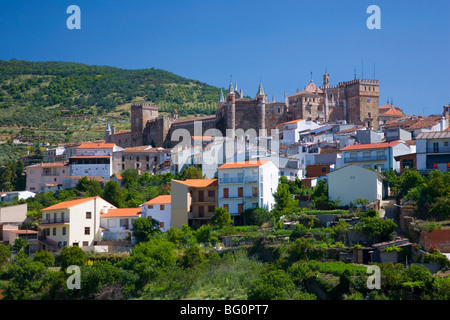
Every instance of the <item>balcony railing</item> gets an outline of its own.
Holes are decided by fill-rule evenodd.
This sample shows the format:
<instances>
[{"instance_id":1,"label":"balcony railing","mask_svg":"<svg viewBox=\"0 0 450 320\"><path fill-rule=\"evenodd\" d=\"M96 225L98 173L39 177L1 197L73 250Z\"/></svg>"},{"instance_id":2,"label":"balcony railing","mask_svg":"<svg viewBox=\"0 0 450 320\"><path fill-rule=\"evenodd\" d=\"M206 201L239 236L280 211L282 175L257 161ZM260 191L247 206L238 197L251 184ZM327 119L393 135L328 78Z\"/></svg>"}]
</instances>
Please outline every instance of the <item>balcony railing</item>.
<instances>
[{"instance_id":1,"label":"balcony railing","mask_svg":"<svg viewBox=\"0 0 450 320\"><path fill-rule=\"evenodd\" d=\"M429 153L450 153L450 147L441 146L437 147L430 146L426 148L428 154Z\"/></svg>"},{"instance_id":2,"label":"balcony railing","mask_svg":"<svg viewBox=\"0 0 450 320\"><path fill-rule=\"evenodd\" d=\"M226 183L243 183L244 180L243 177L236 177L234 178L221 178L220 177L219 182L223 184Z\"/></svg>"},{"instance_id":3,"label":"balcony railing","mask_svg":"<svg viewBox=\"0 0 450 320\"><path fill-rule=\"evenodd\" d=\"M220 178L219 181L222 184L231 183L235 183L254 182L258 182L258 176L247 176L245 177L240 177L224 178Z\"/></svg>"},{"instance_id":4,"label":"balcony railing","mask_svg":"<svg viewBox=\"0 0 450 320\"><path fill-rule=\"evenodd\" d=\"M58 218L42 219L41 224L50 224L65 223L69 223L70 221L69 217L65 217L63 218Z\"/></svg>"},{"instance_id":5,"label":"balcony railing","mask_svg":"<svg viewBox=\"0 0 450 320\"><path fill-rule=\"evenodd\" d=\"M387 157L384 155L380 156L364 157L353 157L344 158L344 162L346 163L351 162L355 162L372 161L380 161L387 160Z\"/></svg>"}]
</instances>

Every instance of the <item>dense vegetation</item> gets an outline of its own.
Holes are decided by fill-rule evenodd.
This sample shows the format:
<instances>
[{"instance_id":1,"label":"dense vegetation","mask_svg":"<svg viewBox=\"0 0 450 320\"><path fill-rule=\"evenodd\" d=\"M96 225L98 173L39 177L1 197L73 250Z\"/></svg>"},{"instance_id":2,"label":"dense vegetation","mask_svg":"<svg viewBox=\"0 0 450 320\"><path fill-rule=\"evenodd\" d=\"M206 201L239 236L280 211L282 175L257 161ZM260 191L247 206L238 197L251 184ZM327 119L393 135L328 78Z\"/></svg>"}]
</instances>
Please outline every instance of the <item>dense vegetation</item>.
<instances>
[{"instance_id":1,"label":"dense vegetation","mask_svg":"<svg viewBox=\"0 0 450 320\"><path fill-rule=\"evenodd\" d=\"M52 126L53 118L61 116L61 110L68 110L70 114L102 115L114 111L116 107L137 100L145 100L159 104L162 112L170 112L176 108L180 116L185 116L191 114L210 114L215 112L215 103L219 96L219 89L201 82L184 78L163 70L153 68L149 69L129 70L105 66L90 66L83 64L67 62L39 62L19 61L14 59L9 61L0 61L0 107L3 115L0 119L0 125L18 125L32 128L40 127L49 120L48 128Z\"/></svg>"}]
</instances>

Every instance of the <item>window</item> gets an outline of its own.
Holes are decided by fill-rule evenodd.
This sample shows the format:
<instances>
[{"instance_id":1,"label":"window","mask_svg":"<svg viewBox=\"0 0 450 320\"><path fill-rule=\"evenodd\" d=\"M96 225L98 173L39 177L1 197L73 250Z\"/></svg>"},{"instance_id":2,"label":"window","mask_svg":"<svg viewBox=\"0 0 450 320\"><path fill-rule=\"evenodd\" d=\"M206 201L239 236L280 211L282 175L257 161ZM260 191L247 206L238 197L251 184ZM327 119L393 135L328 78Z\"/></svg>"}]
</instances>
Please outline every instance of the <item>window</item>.
<instances>
[{"instance_id":1,"label":"window","mask_svg":"<svg viewBox=\"0 0 450 320\"><path fill-rule=\"evenodd\" d=\"M50 228L46 228L45 230L44 228L44 232L45 236L49 236L50 234Z\"/></svg>"},{"instance_id":2,"label":"window","mask_svg":"<svg viewBox=\"0 0 450 320\"><path fill-rule=\"evenodd\" d=\"M125 164L122 164L122 170L125 170Z\"/></svg>"},{"instance_id":3,"label":"window","mask_svg":"<svg viewBox=\"0 0 450 320\"><path fill-rule=\"evenodd\" d=\"M163 204L160 205L160 210L164 210L165 209L165 205Z\"/></svg>"},{"instance_id":4,"label":"window","mask_svg":"<svg viewBox=\"0 0 450 320\"><path fill-rule=\"evenodd\" d=\"M66 235L66 227L63 227L62 230L62 235Z\"/></svg>"},{"instance_id":5,"label":"window","mask_svg":"<svg viewBox=\"0 0 450 320\"><path fill-rule=\"evenodd\" d=\"M164 228L164 222L160 222L160 228Z\"/></svg>"},{"instance_id":6,"label":"window","mask_svg":"<svg viewBox=\"0 0 450 320\"><path fill-rule=\"evenodd\" d=\"M92 213L90 212L86 212L86 219L91 219L92 215Z\"/></svg>"},{"instance_id":7,"label":"window","mask_svg":"<svg viewBox=\"0 0 450 320\"><path fill-rule=\"evenodd\" d=\"M322 172L326 172L326 166L322 166L321 169Z\"/></svg>"},{"instance_id":8,"label":"window","mask_svg":"<svg viewBox=\"0 0 450 320\"><path fill-rule=\"evenodd\" d=\"M208 196L211 197L215 197L215 190L209 190L208 192Z\"/></svg>"},{"instance_id":9,"label":"window","mask_svg":"<svg viewBox=\"0 0 450 320\"><path fill-rule=\"evenodd\" d=\"M148 163L149 160L149 156L146 156L146 160Z\"/></svg>"},{"instance_id":10,"label":"window","mask_svg":"<svg viewBox=\"0 0 450 320\"><path fill-rule=\"evenodd\" d=\"M214 213L215 211L215 206L208 206L208 212L210 213Z\"/></svg>"},{"instance_id":11,"label":"window","mask_svg":"<svg viewBox=\"0 0 450 320\"><path fill-rule=\"evenodd\" d=\"M89 246L89 242L87 241L83 241L82 246L85 247Z\"/></svg>"},{"instance_id":12,"label":"window","mask_svg":"<svg viewBox=\"0 0 450 320\"><path fill-rule=\"evenodd\" d=\"M410 169L414 167L413 159L404 159L402 162L402 168L405 169L407 168Z\"/></svg>"},{"instance_id":13,"label":"window","mask_svg":"<svg viewBox=\"0 0 450 320\"><path fill-rule=\"evenodd\" d=\"M125 160L125 156L122 156L122 162L126 161Z\"/></svg>"},{"instance_id":14,"label":"window","mask_svg":"<svg viewBox=\"0 0 450 320\"><path fill-rule=\"evenodd\" d=\"M238 204L238 212L239 214L243 213L243 204Z\"/></svg>"},{"instance_id":15,"label":"window","mask_svg":"<svg viewBox=\"0 0 450 320\"><path fill-rule=\"evenodd\" d=\"M90 227L85 227L84 235L85 234L86 235L90 235Z\"/></svg>"},{"instance_id":16,"label":"window","mask_svg":"<svg viewBox=\"0 0 450 320\"><path fill-rule=\"evenodd\" d=\"M148 209L153 209L153 205L148 205Z\"/></svg>"},{"instance_id":17,"label":"window","mask_svg":"<svg viewBox=\"0 0 450 320\"><path fill-rule=\"evenodd\" d=\"M224 204L223 208L224 206L224 210L225 208L228 213L229 211L229 204Z\"/></svg>"},{"instance_id":18,"label":"window","mask_svg":"<svg viewBox=\"0 0 450 320\"><path fill-rule=\"evenodd\" d=\"M243 197L243 187L238 187L238 197Z\"/></svg>"},{"instance_id":19,"label":"window","mask_svg":"<svg viewBox=\"0 0 450 320\"><path fill-rule=\"evenodd\" d=\"M204 206L199 206L198 210L199 208L199 216L200 218L204 217Z\"/></svg>"},{"instance_id":20,"label":"window","mask_svg":"<svg viewBox=\"0 0 450 320\"><path fill-rule=\"evenodd\" d=\"M229 189L228 188L224 188L223 191L223 198L228 198L229 196Z\"/></svg>"},{"instance_id":21,"label":"window","mask_svg":"<svg viewBox=\"0 0 450 320\"><path fill-rule=\"evenodd\" d=\"M53 236L56 236L56 228L53 228Z\"/></svg>"},{"instance_id":22,"label":"window","mask_svg":"<svg viewBox=\"0 0 450 320\"><path fill-rule=\"evenodd\" d=\"M140 161L140 157L138 156L136 156L136 161Z\"/></svg>"}]
</instances>

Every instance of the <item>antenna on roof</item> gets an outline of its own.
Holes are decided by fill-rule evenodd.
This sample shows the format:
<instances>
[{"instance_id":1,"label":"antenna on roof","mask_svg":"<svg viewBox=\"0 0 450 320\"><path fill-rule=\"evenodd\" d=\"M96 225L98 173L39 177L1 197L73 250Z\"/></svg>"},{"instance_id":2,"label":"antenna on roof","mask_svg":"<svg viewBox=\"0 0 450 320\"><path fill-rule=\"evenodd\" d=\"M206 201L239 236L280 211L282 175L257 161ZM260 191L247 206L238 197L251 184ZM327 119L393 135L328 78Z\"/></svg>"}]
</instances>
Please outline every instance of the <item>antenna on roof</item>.
<instances>
[{"instance_id":1,"label":"antenna on roof","mask_svg":"<svg viewBox=\"0 0 450 320\"><path fill-rule=\"evenodd\" d=\"M362 59L362 72L361 70L362 73L361 78L364 79L364 64Z\"/></svg>"},{"instance_id":2,"label":"antenna on roof","mask_svg":"<svg viewBox=\"0 0 450 320\"><path fill-rule=\"evenodd\" d=\"M375 81L375 62L374 60L373 71L373 78Z\"/></svg>"}]
</instances>

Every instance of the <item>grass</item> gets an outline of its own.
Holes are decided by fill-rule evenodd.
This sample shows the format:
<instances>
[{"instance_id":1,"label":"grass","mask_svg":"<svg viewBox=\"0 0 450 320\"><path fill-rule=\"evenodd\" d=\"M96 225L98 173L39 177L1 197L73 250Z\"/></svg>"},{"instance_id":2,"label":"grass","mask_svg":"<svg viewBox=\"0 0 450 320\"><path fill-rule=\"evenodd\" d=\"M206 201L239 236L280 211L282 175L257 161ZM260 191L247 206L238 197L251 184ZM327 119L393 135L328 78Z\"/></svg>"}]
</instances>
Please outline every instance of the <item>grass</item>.
<instances>
[{"instance_id":1,"label":"grass","mask_svg":"<svg viewBox=\"0 0 450 320\"><path fill-rule=\"evenodd\" d=\"M247 299L247 293L250 286L259 273L258 271L262 268L262 263L248 258L245 250L237 250L226 254L217 261L188 269L177 268L173 270L168 270L149 286L148 286L141 299L160 299L179 300L183 299L198 300L243 300Z\"/></svg>"}]
</instances>

